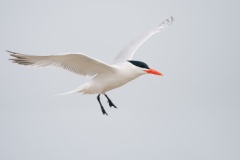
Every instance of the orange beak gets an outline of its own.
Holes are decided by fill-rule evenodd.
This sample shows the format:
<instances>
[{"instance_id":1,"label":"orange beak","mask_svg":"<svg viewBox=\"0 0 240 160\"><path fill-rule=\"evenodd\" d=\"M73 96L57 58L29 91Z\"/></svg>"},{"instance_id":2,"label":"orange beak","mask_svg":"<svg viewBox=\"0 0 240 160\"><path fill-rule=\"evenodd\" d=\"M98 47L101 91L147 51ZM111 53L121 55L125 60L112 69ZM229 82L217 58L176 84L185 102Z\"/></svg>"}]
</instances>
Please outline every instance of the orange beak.
<instances>
[{"instance_id":1,"label":"orange beak","mask_svg":"<svg viewBox=\"0 0 240 160\"><path fill-rule=\"evenodd\" d=\"M150 74L160 75L158 76L163 76L163 74L156 70L152 69L149 69L145 71Z\"/></svg>"}]
</instances>

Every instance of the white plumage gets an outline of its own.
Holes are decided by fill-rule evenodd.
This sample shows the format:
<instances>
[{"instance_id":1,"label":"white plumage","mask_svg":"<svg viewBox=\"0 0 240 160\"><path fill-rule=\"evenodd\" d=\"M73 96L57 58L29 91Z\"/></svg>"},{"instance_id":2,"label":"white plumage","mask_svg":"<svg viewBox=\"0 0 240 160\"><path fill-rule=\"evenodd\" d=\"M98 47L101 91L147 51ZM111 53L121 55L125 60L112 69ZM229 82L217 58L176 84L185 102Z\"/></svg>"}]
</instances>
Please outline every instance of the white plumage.
<instances>
[{"instance_id":1,"label":"white plumage","mask_svg":"<svg viewBox=\"0 0 240 160\"><path fill-rule=\"evenodd\" d=\"M110 106L116 107L107 96L106 92L115 88L119 87L143 74L150 73L158 75L162 75L161 73L155 70L149 68L144 62L136 61L131 61L132 58L136 50L149 38L154 35L158 33L168 26L174 21L172 17L165 21L160 25L156 28L150 31L145 34L134 40L121 51L112 62L114 63L110 65L88 56L81 53L79 54L52 55L50 56L37 56L24 54L8 51L13 58L9 60L22 65L27 65L39 67L59 67L70 71L80 75L87 76L94 76L91 80L72 91L61 94L61 95L66 94L77 92L81 92L84 94L99 94L97 98L100 104L103 114L107 114L102 105L100 101L100 94L104 94L108 100Z\"/></svg>"}]
</instances>

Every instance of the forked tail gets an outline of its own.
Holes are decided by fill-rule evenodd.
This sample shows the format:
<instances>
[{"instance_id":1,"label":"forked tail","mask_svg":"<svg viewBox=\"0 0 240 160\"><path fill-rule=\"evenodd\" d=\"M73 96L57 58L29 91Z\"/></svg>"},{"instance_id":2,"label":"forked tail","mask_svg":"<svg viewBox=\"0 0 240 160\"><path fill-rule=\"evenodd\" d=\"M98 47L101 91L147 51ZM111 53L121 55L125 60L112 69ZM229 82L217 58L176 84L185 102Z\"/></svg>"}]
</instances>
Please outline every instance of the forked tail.
<instances>
[{"instance_id":1,"label":"forked tail","mask_svg":"<svg viewBox=\"0 0 240 160\"><path fill-rule=\"evenodd\" d=\"M55 95L56 96L58 96L70 94L79 92L83 92L85 87L87 84L84 84L82 85L71 91L70 91L63 93Z\"/></svg>"}]
</instances>

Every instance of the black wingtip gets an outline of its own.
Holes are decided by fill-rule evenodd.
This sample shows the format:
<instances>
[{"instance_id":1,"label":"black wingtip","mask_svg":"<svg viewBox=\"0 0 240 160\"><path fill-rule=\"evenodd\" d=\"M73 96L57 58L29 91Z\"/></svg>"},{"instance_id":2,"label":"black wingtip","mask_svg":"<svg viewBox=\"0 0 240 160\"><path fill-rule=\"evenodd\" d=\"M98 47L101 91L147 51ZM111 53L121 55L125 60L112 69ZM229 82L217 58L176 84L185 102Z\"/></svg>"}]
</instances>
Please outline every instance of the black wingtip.
<instances>
[{"instance_id":1,"label":"black wingtip","mask_svg":"<svg viewBox=\"0 0 240 160\"><path fill-rule=\"evenodd\" d=\"M17 53L7 50L5 51L12 54L16 54Z\"/></svg>"},{"instance_id":2,"label":"black wingtip","mask_svg":"<svg viewBox=\"0 0 240 160\"><path fill-rule=\"evenodd\" d=\"M174 22L175 18L174 20L173 16L170 17L161 23L159 26L166 25L170 25Z\"/></svg>"},{"instance_id":3,"label":"black wingtip","mask_svg":"<svg viewBox=\"0 0 240 160\"><path fill-rule=\"evenodd\" d=\"M169 23L170 24L174 22L175 19L172 15L170 18L166 20L168 24Z\"/></svg>"}]
</instances>

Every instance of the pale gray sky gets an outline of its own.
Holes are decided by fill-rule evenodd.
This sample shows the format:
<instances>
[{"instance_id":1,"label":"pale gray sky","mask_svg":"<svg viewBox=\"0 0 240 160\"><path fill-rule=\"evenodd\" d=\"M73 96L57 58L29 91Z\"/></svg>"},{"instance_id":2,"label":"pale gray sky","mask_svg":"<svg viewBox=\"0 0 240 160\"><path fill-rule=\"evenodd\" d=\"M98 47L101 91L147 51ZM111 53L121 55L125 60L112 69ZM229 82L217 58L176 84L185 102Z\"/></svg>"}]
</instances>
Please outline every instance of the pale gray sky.
<instances>
[{"instance_id":1,"label":"pale gray sky","mask_svg":"<svg viewBox=\"0 0 240 160\"><path fill-rule=\"evenodd\" d=\"M0 159L7 160L51 160L55 159L60 160L76 159L93 160L99 159L110 160L144 160L148 159L155 160L163 159L168 160L240 160L240 84L240 43L240 12L239 8L240 2L235 0L223 0L219 1L209 0L198 1L194 0L147 0L143 1L131 0L122 0L117 2L104 0L99 1L64 0L60 1L0 0L0 19L1 23L0 32L0 76ZM85 78L60 69L42 69L17 65L10 62L7 50L37 55L47 55L72 52L81 52L109 63L121 49L130 41L143 33L156 26L171 16L175 17L175 23L159 34L147 41L137 52L134 59L146 62L149 66L162 72L165 76L161 77L150 75L145 75L116 90L110 91L108 95L118 107L118 109L109 108L103 96L102 101L109 116L103 116L95 95L72 94L67 96L55 97L53 95L73 89L85 82Z\"/></svg>"}]
</instances>

